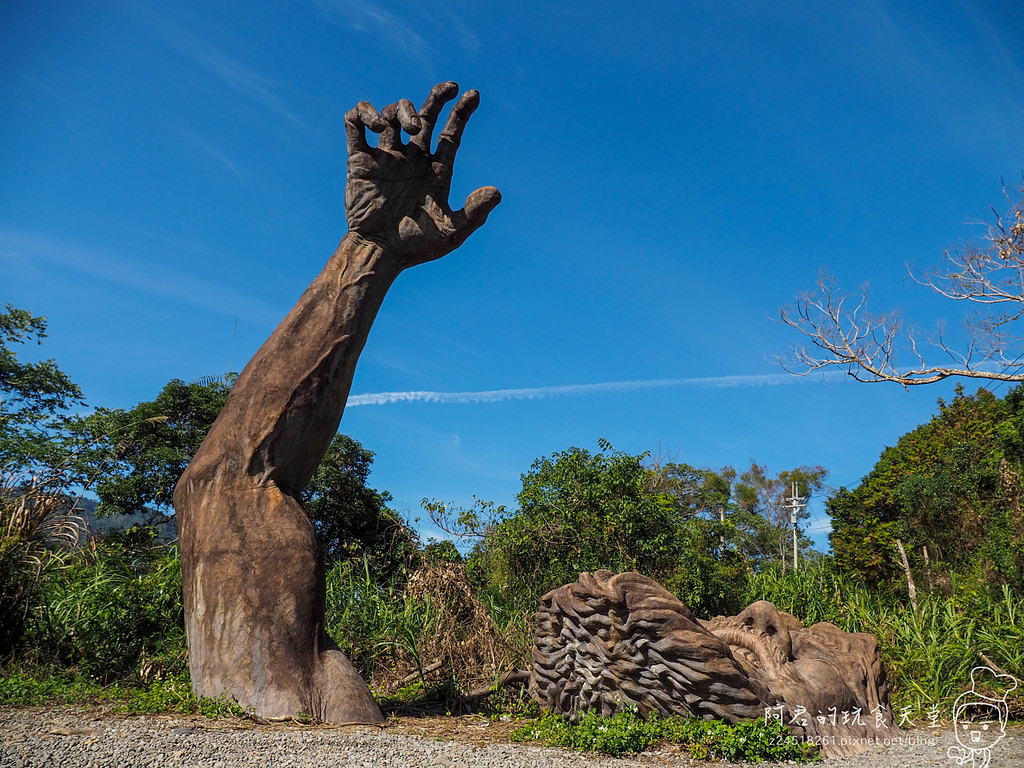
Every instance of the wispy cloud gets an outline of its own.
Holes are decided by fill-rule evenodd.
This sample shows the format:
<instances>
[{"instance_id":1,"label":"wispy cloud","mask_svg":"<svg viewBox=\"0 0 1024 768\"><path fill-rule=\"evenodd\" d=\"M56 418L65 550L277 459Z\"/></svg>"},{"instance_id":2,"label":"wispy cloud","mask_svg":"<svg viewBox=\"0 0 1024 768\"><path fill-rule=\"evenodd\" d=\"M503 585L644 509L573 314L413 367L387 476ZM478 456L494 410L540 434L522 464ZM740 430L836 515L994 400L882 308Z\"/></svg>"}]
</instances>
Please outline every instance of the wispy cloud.
<instances>
[{"instance_id":1,"label":"wispy cloud","mask_svg":"<svg viewBox=\"0 0 1024 768\"><path fill-rule=\"evenodd\" d=\"M369 0L315 0L316 6L327 19L333 23L373 36L388 46L424 64L430 65L437 52L424 38L415 31L409 23L392 12Z\"/></svg>"},{"instance_id":2,"label":"wispy cloud","mask_svg":"<svg viewBox=\"0 0 1024 768\"><path fill-rule=\"evenodd\" d=\"M136 291L202 307L221 314L233 313L255 322L265 323L268 316L273 316L277 310L256 299L242 294L226 286L201 279L188 272L160 264L160 259L153 254L144 261L101 248L94 248L64 241L59 241L28 232L0 229L0 264L7 262L14 268L21 268L24 264L38 265L42 263L59 266L62 273L73 272L90 276L106 283L119 285Z\"/></svg>"},{"instance_id":3,"label":"wispy cloud","mask_svg":"<svg viewBox=\"0 0 1024 768\"><path fill-rule=\"evenodd\" d=\"M868 32L867 41L875 43L860 53L863 61L874 63L877 69L884 72L886 81L911 92L922 106L908 105L918 114L924 105L934 115L927 123L929 137L942 135L936 132L944 129L962 148L972 152L1013 154L1020 143L1021 86L1024 82L1024 72L1016 51L1016 31L998 29L991 20L998 15L983 3L964 0L949 10L949 21L909 11L905 4L886 0L872 0L850 11ZM953 13L965 31L951 37L944 25L954 19ZM964 106L958 110L949 110L951 97ZM974 37L985 42L979 45Z\"/></svg>"},{"instance_id":4,"label":"wispy cloud","mask_svg":"<svg viewBox=\"0 0 1024 768\"><path fill-rule=\"evenodd\" d=\"M235 57L196 34L179 22L153 11L142 14L157 36L167 47L198 65L230 88L254 101L278 116L296 125L305 126L304 121L289 108L279 94L281 87L278 82L245 65Z\"/></svg>"},{"instance_id":5,"label":"wispy cloud","mask_svg":"<svg viewBox=\"0 0 1024 768\"><path fill-rule=\"evenodd\" d=\"M225 154L215 147L192 132L181 130L181 133L187 141L194 145L199 150L222 166L226 168L235 176L240 180L244 177L241 172L232 160Z\"/></svg>"},{"instance_id":6,"label":"wispy cloud","mask_svg":"<svg viewBox=\"0 0 1024 768\"><path fill-rule=\"evenodd\" d=\"M424 391L389 392L353 395L348 398L347 407L371 405L385 405L403 402L426 402L452 404L491 403L512 400L527 400L628 392L650 389L687 387L713 389L745 387L776 386L807 380L784 373L708 377L640 380L493 390L469 392L446 392Z\"/></svg>"},{"instance_id":7,"label":"wispy cloud","mask_svg":"<svg viewBox=\"0 0 1024 768\"><path fill-rule=\"evenodd\" d=\"M443 26L451 30L456 41L464 48L469 51L476 52L481 48L480 40L470 27L463 20L462 15L454 10L445 2L438 2L430 7L431 15L436 17Z\"/></svg>"}]
</instances>

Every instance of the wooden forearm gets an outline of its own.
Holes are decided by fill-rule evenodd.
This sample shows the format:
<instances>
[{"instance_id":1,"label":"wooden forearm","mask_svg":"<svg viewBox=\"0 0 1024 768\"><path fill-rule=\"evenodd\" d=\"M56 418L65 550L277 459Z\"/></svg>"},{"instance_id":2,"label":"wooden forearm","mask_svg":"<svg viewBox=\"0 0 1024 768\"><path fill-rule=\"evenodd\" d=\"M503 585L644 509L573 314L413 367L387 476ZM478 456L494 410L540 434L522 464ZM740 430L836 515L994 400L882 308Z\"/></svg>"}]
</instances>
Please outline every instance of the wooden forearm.
<instances>
[{"instance_id":1,"label":"wooden forearm","mask_svg":"<svg viewBox=\"0 0 1024 768\"><path fill-rule=\"evenodd\" d=\"M391 258L380 245L349 232L322 271L240 374L225 406L194 461L193 472L216 471L212 461L251 477L257 483L272 482L287 493L297 493L307 484L337 430L352 381L356 363L384 297L400 270L397 259Z\"/></svg>"}]
</instances>

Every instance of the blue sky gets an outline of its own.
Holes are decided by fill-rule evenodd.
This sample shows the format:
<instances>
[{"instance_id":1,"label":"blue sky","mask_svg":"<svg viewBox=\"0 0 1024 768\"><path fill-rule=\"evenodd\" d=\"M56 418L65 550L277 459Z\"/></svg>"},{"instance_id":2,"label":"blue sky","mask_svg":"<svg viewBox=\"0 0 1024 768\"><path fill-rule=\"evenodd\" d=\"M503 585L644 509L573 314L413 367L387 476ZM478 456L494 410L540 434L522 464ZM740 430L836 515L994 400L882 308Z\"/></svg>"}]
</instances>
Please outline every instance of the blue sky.
<instances>
[{"instance_id":1,"label":"blue sky","mask_svg":"<svg viewBox=\"0 0 1024 768\"><path fill-rule=\"evenodd\" d=\"M990 206L1005 207L1001 183L1018 184L1024 171L1024 5L1018 2L734 2L608 3L352 2L94 3L7 0L0 12L0 298L49 318L50 336L38 354L56 359L83 388L90 404L124 408L153 397L170 378L194 379L241 368L315 276L346 230L344 113L360 99L380 107L404 97L419 105L434 83L449 79L481 92L481 105L468 126L456 167L453 202L481 185L497 185L504 197L484 228L448 258L405 272L389 294L360 361L342 429L376 453L373 484L394 494L396 508L416 517L423 497L468 504L474 496L511 505L532 459L576 445L596 450L599 437L630 453L648 452L701 466L765 464L774 472L804 464L826 465L833 485L854 485L899 436L930 417L953 383L915 389L783 376L772 358L800 340L773 318L826 267L848 288L871 280L873 306L903 308L926 328L943 316L955 327L960 315L907 280L906 264L933 265L946 247L979 235ZM818 540L825 526L820 502L811 507ZM380 397L380 393L464 393L432 397Z\"/></svg>"}]
</instances>

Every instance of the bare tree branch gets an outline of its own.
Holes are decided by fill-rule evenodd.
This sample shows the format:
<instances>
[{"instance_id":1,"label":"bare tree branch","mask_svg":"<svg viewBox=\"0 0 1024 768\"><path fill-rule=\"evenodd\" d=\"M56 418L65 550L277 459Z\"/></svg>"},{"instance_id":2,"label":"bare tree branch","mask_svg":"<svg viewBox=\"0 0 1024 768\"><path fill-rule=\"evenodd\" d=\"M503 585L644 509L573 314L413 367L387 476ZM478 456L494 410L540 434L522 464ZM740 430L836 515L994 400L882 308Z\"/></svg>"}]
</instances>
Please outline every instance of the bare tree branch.
<instances>
[{"instance_id":1,"label":"bare tree branch","mask_svg":"<svg viewBox=\"0 0 1024 768\"><path fill-rule=\"evenodd\" d=\"M941 325L934 339L920 341L913 327L895 310L878 316L867 309L868 285L851 294L841 293L831 275L820 273L815 292L800 294L793 306L780 308L779 320L803 334L808 345L794 346L786 356L777 359L782 368L795 375L805 376L815 372L839 368L858 381L869 382L891 381L906 386L934 383L953 376L1012 382L1024 381L1024 336L1013 333L1015 322L1024 316L1024 186L1016 190L1013 198L1003 187L1011 208L1005 216L997 214L980 244L946 251L942 267L918 275L911 270L911 278L946 298L969 303L973 311L963 322L969 338L963 345L948 344ZM925 357L928 350L944 359L941 364Z\"/></svg>"}]
</instances>

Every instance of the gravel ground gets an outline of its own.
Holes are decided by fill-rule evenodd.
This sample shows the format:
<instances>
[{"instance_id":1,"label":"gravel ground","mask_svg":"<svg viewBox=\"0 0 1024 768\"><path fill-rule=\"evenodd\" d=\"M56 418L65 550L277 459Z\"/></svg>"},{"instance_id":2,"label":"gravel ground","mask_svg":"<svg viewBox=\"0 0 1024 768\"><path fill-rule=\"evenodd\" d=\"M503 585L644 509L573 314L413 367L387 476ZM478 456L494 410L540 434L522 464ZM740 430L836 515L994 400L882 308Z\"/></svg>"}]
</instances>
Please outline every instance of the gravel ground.
<instances>
[{"instance_id":1,"label":"gravel ground","mask_svg":"<svg viewBox=\"0 0 1024 768\"><path fill-rule=\"evenodd\" d=\"M663 749L624 760L507 742L512 725L471 718L391 719L381 727L335 727L288 724L260 725L247 721L161 716L123 717L92 709L52 707L48 708L0 708L0 767L4 768L150 766L221 768L358 767L417 768L424 766L451 766L455 768L512 768L540 766L555 768L622 768L664 766L691 768L702 765L674 750ZM823 761L825 768L923 768L927 766L956 766L945 750L955 742L950 728L905 731L900 743L878 748L857 756ZM1019 768L1024 765L1024 727L1007 729L1007 737L994 748L990 768ZM735 764L719 762L712 764L724 768Z\"/></svg>"}]
</instances>

